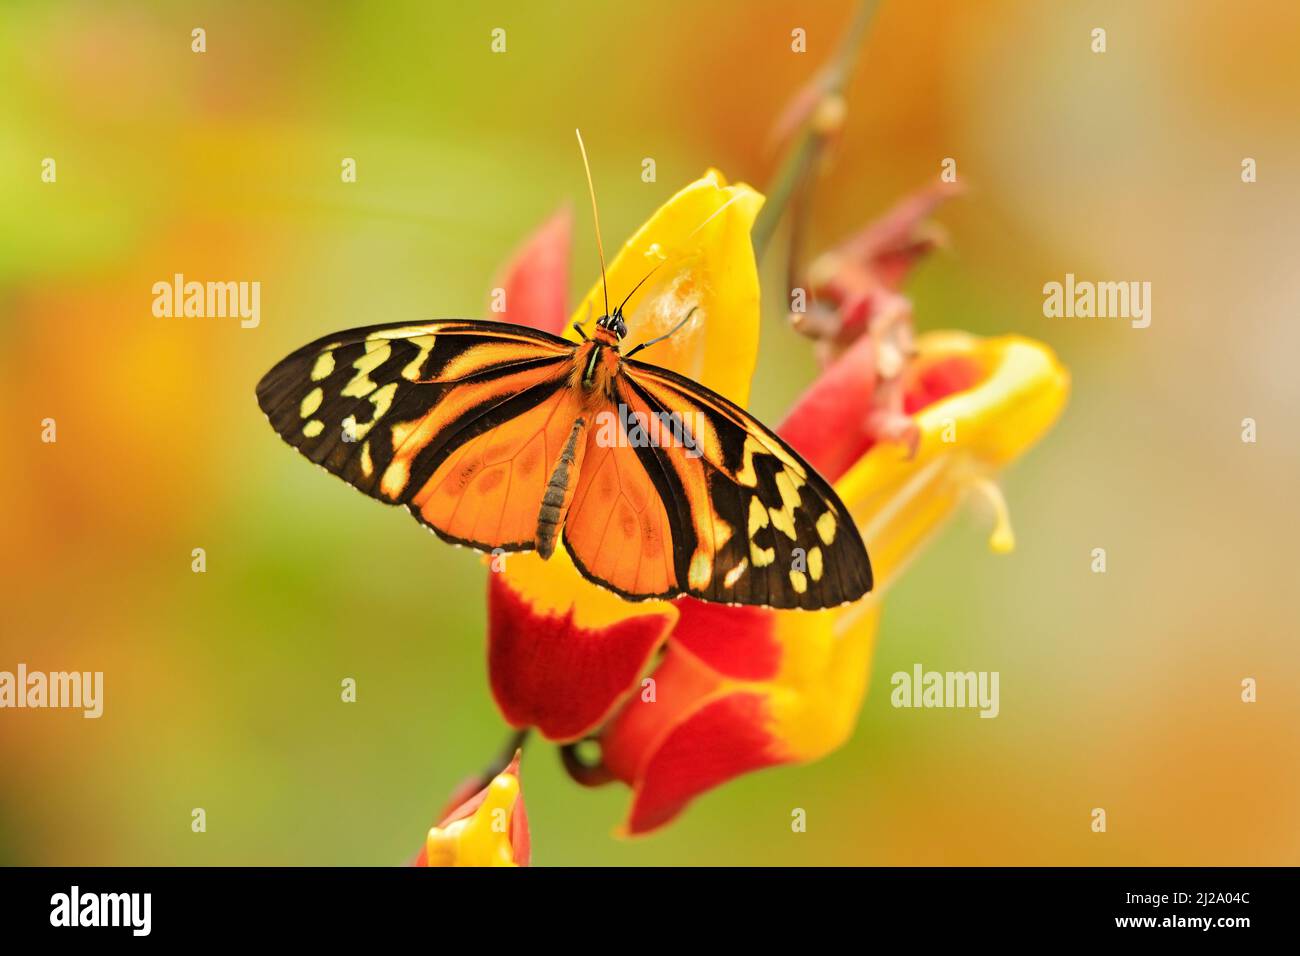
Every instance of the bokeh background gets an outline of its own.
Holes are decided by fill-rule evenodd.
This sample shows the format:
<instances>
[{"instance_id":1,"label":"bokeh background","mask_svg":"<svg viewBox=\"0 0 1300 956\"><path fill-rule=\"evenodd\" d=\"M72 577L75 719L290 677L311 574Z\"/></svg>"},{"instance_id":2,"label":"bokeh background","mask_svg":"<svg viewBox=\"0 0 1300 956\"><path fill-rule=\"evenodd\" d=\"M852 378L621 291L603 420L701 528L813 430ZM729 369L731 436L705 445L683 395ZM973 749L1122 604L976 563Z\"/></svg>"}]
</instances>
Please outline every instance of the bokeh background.
<instances>
[{"instance_id":1,"label":"bokeh background","mask_svg":"<svg viewBox=\"0 0 1300 956\"><path fill-rule=\"evenodd\" d=\"M567 199L585 200L573 127L587 136L611 246L709 164L762 188L774 171L765 136L781 107L829 53L852 7L848 2L649 3L5 3L0 41L0 415L3 425L0 668L104 670L107 708L98 722L67 711L0 711L0 861L12 864L391 864L409 858L450 789L489 760L507 737L485 677L483 571L473 558L303 463L267 427L252 395L257 377L290 349L329 331L374 322L483 315L493 274L524 235ZM1072 370L1075 391L1062 423L1005 480L1020 547L1006 558L988 553L986 518L956 520L888 595L869 694L853 741L820 763L755 773L704 796L670 827L635 842L612 837L628 800L622 787L586 791L567 781L549 744L529 748L523 777L539 864L1300 864L1300 652L1297 648L1300 296L1295 244L1300 218L1300 8L1281 2L884 2L850 84L847 131L819 193L810 242L822 248L859 227L955 157L968 194L937 214L951 241L910 282L918 327L1024 333L1050 342ZM889 675L918 661L932 669L1001 671L1001 717L889 707ZM1042 285L1064 277L1152 282L1153 325L1042 317ZM262 323L152 317L152 284L174 275L262 282ZM776 420L815 367L770 297L754 408ZM595 276L595 244L578 205L573 292ZM358 679L358 703L339 702L341 677ZM358 183L340 183L341 158L358 159ZM1109 573L1090 573L1092 548L1108 549ZM1090 832L1091 808L1107 808L1109 833ZM808 810L808 833L790 832L790 808ZM508 53L490 53L490 30L506 27ZM190 832L191 807L207 809L208 833ZM792 28L807 29L809 53L790 52ZM1258 680L1258 703L1240 702L1242 678ZM1090 52L1090 30L1108 30L1108 52ZM190 572L192 548L207 549L207 574ZM1240 181L1242 158L1258 160L1258 183ZM44 417L57 419L57 444L39 442ZM1258 420L1258 443L1242 444L1242 418ZM207 53L191 53L191 29L207 29ZM45 156L57 159L58 183L40 181ZM657 160L657 182L641 182L641 158ZM779 255L764 274L779 289Z\"/></svg>"}]
</instances>

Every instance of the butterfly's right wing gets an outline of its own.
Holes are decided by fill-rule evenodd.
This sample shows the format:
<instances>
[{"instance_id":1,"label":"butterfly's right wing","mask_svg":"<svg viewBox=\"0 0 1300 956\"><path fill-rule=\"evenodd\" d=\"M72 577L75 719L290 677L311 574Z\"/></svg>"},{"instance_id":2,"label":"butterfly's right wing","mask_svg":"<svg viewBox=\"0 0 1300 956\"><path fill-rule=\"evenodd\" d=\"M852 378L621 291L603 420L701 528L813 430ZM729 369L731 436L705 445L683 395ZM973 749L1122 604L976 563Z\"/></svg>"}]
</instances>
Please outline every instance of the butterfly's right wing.
<instances>
[{"instance_id":1,"label":"butterfly's right wing","mask_svg":"<svg viewBox=\"0 0 1300 956\"><path fill-rule=\"evenodd\" d=\"M855 601L873 588L870 561L854 520L831 486L780 437L722 396L675 372L627 359L616 384L617 396L604 416L616 418L617 430L593 430L565 531L565 544L581 573L631 599L688 595L710 601L781 608L821 609ZM655 438L644 431L650 421L663 422Z\"/></svg>"},{"instance_id":2,"label":"butterfly's right wing","mask_svg":"<svg viewBox=\"0 0 1300 956\"><path fill-rule=\"evenodd\" d=\"M504 323L452 320L426 323L373 326L330 335L299 349L274 366L257 385L258 402L276 432L307 458L385 504L402 504L446 540L480 549L524 550L533 546L538 515L549 472L577 413L577 400L568 384L574 344L540 331Z\"/></svg>"}]
</instances>

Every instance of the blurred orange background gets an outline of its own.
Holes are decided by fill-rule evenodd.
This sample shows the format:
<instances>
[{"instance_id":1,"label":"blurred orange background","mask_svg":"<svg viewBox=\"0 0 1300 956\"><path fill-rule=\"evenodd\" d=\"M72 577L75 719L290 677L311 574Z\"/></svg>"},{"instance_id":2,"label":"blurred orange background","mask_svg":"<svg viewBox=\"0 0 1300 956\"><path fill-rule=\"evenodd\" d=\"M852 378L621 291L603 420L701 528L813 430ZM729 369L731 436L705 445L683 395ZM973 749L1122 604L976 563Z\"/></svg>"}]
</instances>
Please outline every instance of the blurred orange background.
<instances>
[{"instance_id":1,"label":"blurred orange background","mask_svg":"<svg viewBox=\"0 0 1300 956\"><path fill-rule=\"evenodd\" d=\"M565 200L585 200L573 128L585 134L611 246L708 165L762 189L776 164L765 139L779 110L830 54L853 5L668 0L650 5L495 3L488 8L308 3L9 3L0 40L0 370L10 454L0 470L6 597L0 604L0 669L104 670L105 716L50 710L0 711L0 862L11 864L394 864L410 857L452 786L490 760L507 734L486 687L481 566L297 459L267 427L252 395L258 376L292 349L332 330L379 322L482 315L494 273L521 238ZM570 784L549 746L535 741L523 763L535 862L549 864L1300 864L1300 652L1297 648L1300 286L1290 246L1300 225L1300 7L1273 2L883 2L848 90L847 130L819 190L810 246L824 249L956 160L967 194L938 212L949 242L909 283L918 327L1021 333L1049 342L1073 372L1072 402L1059 426L1005 480L1019 550L990 556L984 516L956 521L888 596L867 703L852 742L820 763L754 773L703 797L669 828L634 842L612 838L628 794ZM930 669L1000 671L1001 715L892 709L889 676L918 662ZM1043 285L1070 272L1085 279L1152 282L1152 324L1043 317ZM191 279L260 281L261 322L153 317L151 285L180 273ZM774 421L813 374L814 362L769 295L753 408ZM578 218L573 291L595 276L595 241ZM358 703L339 703L341 677L358 679ZM791 807L807 809L807 833L790 832ZM357 183L340 182L342 158L357 158ZM191 808L206 808L207 833L190 832ZM1108 833L1090 831L1092 808L1107 809ZM507 53L490 52L492 28L507 29ZM777 255L763 274L773 290L784 281ZM807 30L808 54L790 51L793 28ZM190 52L192 28L207 30L207 53ZM57 420L57 444L39 441L44 418ZM207 573L190 572L194 547L207 549ZM1107 549L1108 573L1090 572L1095 547ZM1245 417L1258 421L1258 443L1241 442ZM1243 158L1257 160L1258 182L1241 182ZM1240 701L1245 677L1258 681L1258 702ZM41 182L43 158L57 160L57 183ZM1107 30L1107 52L1091 52L1093 28ZM656 182L641 181L644 157L656 159Z\"/></svg>"}]
</instances>

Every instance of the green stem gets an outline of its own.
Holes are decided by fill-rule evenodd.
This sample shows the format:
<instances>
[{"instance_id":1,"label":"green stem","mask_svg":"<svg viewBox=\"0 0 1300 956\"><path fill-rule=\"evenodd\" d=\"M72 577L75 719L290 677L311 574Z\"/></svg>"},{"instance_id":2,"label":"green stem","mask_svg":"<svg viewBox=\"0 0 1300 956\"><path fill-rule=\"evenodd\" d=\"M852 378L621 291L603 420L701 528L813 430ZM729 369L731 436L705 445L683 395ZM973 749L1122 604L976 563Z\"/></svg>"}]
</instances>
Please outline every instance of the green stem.
<instances>
[{"instance_id":1,"label":"green stem","mask_svg":"<svg viewBox=\"0 0 1300 956\"><path fill-rule=\"evenodd\" d=\"M752 240L756 258L762 260L781 221L784 217L791 199L813 171L826 143L826 135L807 121L767 189L767 200L753 228ZM841 94L856 62L862 41L879 5L879 0L862 0L835 54L813 81L821 90L819 104Z\"/></svg>"},{"instance_id":2,"label":"green stem","mask_svg":"<svg viewBox=\"0 0 1300 956\"><path fill-rule=\"evenodd\" d=\"M761 262L765 255L778 226L784 217L789 201L815 153L816 149L812 135L802 134L795 148L787 157L782 167L766 191L766 201L757 218L751 234L756 259Z\"/></svg>"}]
</instances>

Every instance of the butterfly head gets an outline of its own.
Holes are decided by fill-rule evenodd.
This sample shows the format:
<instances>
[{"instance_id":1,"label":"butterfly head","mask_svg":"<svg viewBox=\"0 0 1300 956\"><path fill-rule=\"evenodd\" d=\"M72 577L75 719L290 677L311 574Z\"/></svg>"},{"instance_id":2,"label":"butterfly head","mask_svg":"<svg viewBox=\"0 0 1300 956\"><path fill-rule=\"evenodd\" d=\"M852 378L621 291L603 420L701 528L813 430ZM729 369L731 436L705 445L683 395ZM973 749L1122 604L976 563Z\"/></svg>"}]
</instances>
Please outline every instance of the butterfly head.
<instances>
[{"instance_id":1,"label":"butterfly head","mask_svg":"<svg viewBox=\"0 0 1300 956\"><path fill-rule=\"evenodd\" d=\"M597 330L603 330L612 336L615 344L627 335L627 327L621 309L617 309L611 314L600 317L596 323Z\"/></svg>"}]
</instances>

